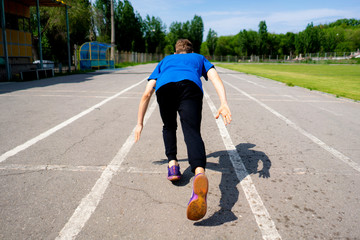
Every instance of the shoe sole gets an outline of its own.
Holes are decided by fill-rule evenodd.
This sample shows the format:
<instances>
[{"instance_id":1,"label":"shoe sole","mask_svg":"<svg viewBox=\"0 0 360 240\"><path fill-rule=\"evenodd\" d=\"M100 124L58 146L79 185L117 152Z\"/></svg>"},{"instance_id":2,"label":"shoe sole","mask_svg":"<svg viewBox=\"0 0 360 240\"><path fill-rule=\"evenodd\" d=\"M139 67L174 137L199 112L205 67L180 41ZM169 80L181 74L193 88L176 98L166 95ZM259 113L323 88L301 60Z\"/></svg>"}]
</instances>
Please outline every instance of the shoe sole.
<instances>
[{"instance_id":1,"label":"shoe sole","mask_svg":"<svg viewBox=\"0 0 360 240\"><path fill-rule=\"evenodd\" d=\"M172 177L167 177L168 180L173 182L178 181L181 179L181 176L170 176Z\"/></svg>"},{"instance_id":2,"label":"shoe sole","mask_svg":"<svg viewBox=\"0 0 360 240\"><path fill-rule=\"evenodd\" d=\"M202 174L203 175L198 175L194 180L194 188L193 190L195 195L196 193L197 197L197 198L191 201L188 206L187 209L187 218L194 221L198 220L204 217L207 211L207 205L206 198L208 190L208 180L206 176Z\"/></svg>"}]
</instances>

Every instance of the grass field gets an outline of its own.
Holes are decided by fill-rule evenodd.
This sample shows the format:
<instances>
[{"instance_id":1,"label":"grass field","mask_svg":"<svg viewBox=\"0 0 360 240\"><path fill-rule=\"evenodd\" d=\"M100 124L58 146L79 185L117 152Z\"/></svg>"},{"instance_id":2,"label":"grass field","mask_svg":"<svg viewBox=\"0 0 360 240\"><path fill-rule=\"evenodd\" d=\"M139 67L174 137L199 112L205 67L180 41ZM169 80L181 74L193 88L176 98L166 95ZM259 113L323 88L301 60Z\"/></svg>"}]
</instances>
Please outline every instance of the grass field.
<instances>
[{"instance_id":1,"label":"grass field","mask_svg":"<svg viewBox=\"0 0 360 240\"><path fill-rule=\"evenodd\" d=\"M338 97L343 97L353 99L359 101L360 99L360 65L329 65L297 64L238 64L217 64L217 66L246 73L264 77L285 83L289 86L297 86L328 93L336 95Z\"/></svg>"}]
</instances>

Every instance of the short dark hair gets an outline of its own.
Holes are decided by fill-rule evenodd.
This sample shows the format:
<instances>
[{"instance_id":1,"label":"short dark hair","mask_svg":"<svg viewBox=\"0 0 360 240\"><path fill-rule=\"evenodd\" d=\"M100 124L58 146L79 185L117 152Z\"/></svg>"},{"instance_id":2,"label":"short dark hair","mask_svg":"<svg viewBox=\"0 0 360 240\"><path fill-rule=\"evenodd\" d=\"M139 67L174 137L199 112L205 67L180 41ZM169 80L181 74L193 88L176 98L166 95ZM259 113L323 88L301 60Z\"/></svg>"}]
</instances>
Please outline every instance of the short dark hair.
<instances>
[{"instance_id":1,"label":"short dark hair","mask_svg":"<svg viewBox=\"0 0 360 240\"><path fill-rule=\"evenodd\" d=\"M188 53L192 53L193 51L193 46L191 42L187 39L179 39L176 43L175 47L176 51L176 53L181 53L185 52Z\"/></svg>"}]
</instances>

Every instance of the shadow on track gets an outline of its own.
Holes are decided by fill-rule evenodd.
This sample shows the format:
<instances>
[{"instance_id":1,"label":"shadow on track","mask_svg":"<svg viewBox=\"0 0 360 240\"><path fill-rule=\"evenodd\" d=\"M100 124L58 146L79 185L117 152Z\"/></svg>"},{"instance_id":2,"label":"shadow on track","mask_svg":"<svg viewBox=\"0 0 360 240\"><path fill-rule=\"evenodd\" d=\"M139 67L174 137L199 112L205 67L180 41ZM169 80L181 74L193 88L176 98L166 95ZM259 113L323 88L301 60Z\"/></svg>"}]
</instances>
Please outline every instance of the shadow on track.
<instances>
[{"instance_id":1,"label":"shadow on track","mask_svg":"<svg viewBox=\"0 0 360 240\"><path fill-rule=\"evenodd\" d=\"M12 93L13 92L25 90L35 88L41 88L55 85L64 84L75 84L88 81L94 80L95 76L111 74L117 75L113 77L119 78L119 75L133 75L137 77L139 75L144 75L148 76L152 73L148 71L134 71L137 69L122 68L124 69L105 70L101 70L94 72L89 72L67 75L57 76L49 78L46 78L38 80L27 81L11 82L5 82L2 84L0 84L0 94ZM138 79L139 81L142 79Z\"/></svg>"},{"instance_id":2,"label":"shadow on track","mask_svg":"<svg viewBox=\"0 0 360 240\"><path fill-rule=\"evenodd\" d=\"M229 157L227 150L223 151L219 151L210 154L206 157L219 158L218 163L208 162L206 168L215 171L221 172L221 180L219 187L221 194L219 206L221 208L211 216L200 221L194 223L195 226L217 226L225 223L234 221L239 218L233 213L232 209L238 200L239 194L237 186L241 181L243 179L238 179ZM257 145L249 143L241 143L236 146L236 149L240 156L248 175L251 174L259 174L259 177L264 178L270 178L270 173L271 161L264 152L253 150L253 148ZM182 179L178 182L172 183L177 186L186 186L194 175L190 170L189 166L183 173ZM154 164L167 164L167 160L162 160L160 161L155 161ZM187 159L182 159L178 162L187 161ZM210 189L211 187L211 181L210 183Z\"/></svg>"}]
</instances>

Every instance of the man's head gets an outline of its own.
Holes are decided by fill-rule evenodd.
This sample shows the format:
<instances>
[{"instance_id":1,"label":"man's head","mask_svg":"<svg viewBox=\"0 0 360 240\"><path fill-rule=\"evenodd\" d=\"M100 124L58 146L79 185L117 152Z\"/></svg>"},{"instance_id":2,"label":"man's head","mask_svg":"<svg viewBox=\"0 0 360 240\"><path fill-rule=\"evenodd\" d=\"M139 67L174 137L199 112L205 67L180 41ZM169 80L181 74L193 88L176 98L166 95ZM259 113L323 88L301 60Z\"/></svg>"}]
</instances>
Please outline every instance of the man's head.
<instances>
[{"instance_id":1,"label":"man's head","mask_svg":"<svg viewBox=\"0 0 360 240\"><path fill-rule=\"evenodd\" d=\"M191 42L187 39L179 39L176 43L175 47L176 51L175 53L177 54L182 53L192 53L193 51L193 46Z\"/></svg>"}]
</instances>

